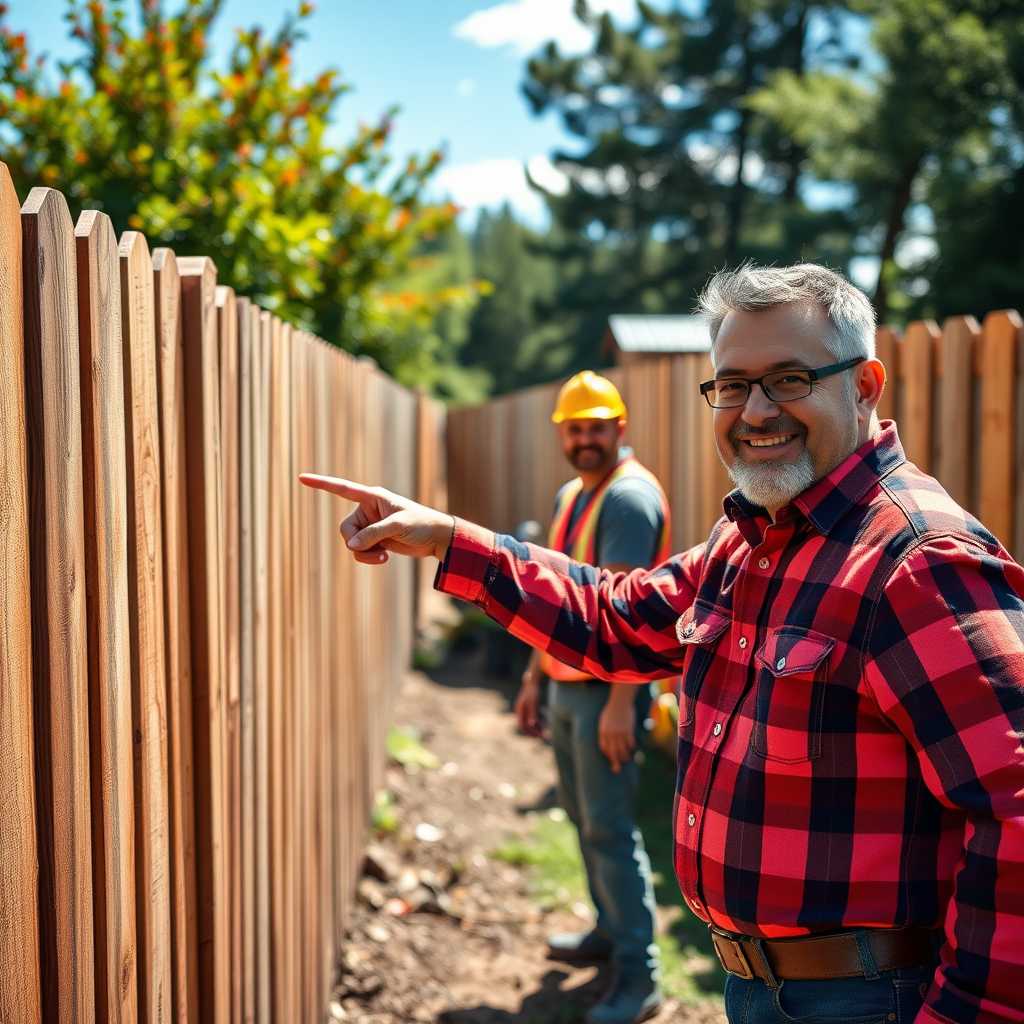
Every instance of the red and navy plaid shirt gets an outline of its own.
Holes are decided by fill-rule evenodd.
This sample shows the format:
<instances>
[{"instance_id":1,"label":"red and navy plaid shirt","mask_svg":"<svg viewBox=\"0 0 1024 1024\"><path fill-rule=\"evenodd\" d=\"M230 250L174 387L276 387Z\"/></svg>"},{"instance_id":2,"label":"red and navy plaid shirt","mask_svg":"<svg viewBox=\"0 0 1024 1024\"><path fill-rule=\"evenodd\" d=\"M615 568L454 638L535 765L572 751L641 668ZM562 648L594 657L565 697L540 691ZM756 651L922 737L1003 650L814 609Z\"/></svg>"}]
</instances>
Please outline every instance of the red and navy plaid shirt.
<instances>
[{"instance_id":1,"label":"red and navy plaid shirt","mask_svg":"<svg viewBox=\"0 0 1024 1024\"><path fill-rule=\"evenodd\" d=\"M985 528L956 504L937 482L906 461L895 427L887 421L879 434L778 513L775 523L734 491L706 542L650 570L613 574L460 521L438 577L438 589L475 603L519 638L599 677L636 682L682 672L675 834L677 876L684 898L697 916L729 931L760 937L798 936L858 927L945 927L941 961L918 1022L1024 1021L1024 571Z\"/></svg>"}]
</instances>

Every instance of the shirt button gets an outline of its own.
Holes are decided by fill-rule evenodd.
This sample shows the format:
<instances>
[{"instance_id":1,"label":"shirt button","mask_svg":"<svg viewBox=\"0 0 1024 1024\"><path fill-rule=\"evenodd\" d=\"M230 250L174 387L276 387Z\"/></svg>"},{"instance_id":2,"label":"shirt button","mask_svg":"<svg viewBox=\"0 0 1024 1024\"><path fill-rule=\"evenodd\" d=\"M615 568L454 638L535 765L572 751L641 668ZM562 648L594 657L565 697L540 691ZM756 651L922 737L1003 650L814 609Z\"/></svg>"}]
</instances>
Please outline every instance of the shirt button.
<instances>
[{"instance_id":1,"label":"shirt button","mask_svg":"<svg viewBox=\"0 0 1024 1024\"><path fill-rule=\"evenodd\" d=\"M738 642L740 648L744 649L748 646L748 641L746 637L741 637Z\"/></svg>"},{"instance_id":2,"label":"shirt button","mask_svg":"<svg viewBox=\"0 0 1024 1024\"><path fill-rule=\"evenodd\" d=\"M780 671L786 667L786 658L782 657L777 660L776 665L776 669Z\"/></svg>"},{"instance_id":3,"label":"shirt button","mask_svg":"<svg viewBox=\"0 0 1024 1024\"><path fill-rule=\"evenodd\" d=\"M758 563L759 568L763 570L767 570L770 565L770 561L768 558L762 557Z\"/></svg>"},{"instance_id":4,"label":"shirt button","mask_svg":"<svg viewBox=\"0 0 1024 1024\"><path fill-rule=\"evenodd\" d=\"M695 825L696 819L696 815L691 812L688 816L687 821L690 826Z\"/></svg>"},{"instance_id":5,"label":"shirt button","mask_svg":"<svg viewBox=\"0 0 1024 1024\"><path fill-rule=\"evenodd\" d=\"M713 735L717 737L721 734L722 730L722 725L720 722L714 724L713 731Z\"/></svg>"}]
</instances>

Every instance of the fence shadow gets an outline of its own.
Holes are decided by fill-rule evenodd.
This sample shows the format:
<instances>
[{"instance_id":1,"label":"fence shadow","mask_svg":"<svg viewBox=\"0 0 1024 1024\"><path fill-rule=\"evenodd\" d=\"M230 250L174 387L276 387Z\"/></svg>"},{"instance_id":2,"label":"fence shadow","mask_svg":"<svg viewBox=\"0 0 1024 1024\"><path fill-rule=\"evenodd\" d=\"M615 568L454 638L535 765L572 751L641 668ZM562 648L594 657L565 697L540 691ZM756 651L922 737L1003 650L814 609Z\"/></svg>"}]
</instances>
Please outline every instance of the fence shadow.
<instances>
[{"instance_id":1,"label":"fence shadow","mask_svg":"<svg viewBox=\"0 0 1024 1024\"><path fill-rule=\"evenodd\" d=\"M601 972L585 983L567 992L560 987L569 976L567 970L551 969L541 979L540 987L524 997L518 1010L510 1011L485 1004L444 1011L437 1019L438 1024L578 1024L583 1021L585 1013L602 995L610 980L610 976Z\"/></svg>"}]
</instances>

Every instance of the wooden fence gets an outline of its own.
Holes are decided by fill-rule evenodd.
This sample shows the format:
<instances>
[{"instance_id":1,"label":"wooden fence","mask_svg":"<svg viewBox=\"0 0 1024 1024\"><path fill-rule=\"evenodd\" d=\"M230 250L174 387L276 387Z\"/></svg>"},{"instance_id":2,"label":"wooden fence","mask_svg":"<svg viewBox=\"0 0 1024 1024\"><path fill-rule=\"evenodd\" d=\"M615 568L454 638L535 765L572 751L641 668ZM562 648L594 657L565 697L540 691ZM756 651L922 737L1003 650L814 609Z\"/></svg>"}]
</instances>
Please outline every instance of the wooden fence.
<instances>
[{"instance_id":1,"label":"wooden fence","mask_svg":"<svg viewBox=\"0 0 1024 1024\"><path fill-rule=\"evenodd\" d=\"M321 469L378 482L436 503L443 498L442 413L433 403L403 390L368 362L351 358L221 287L211 260L150 248L137 231L116 236L106 215L86 210L74 226L60 192L34 188L20 209L6 166L0 168L0 775L0 1022L301 1022L321 1020L350 906L372 793L379 785L390 700L410 657L415 592L424 582L405 559L374 571L347 558L337 541L338 504L295 483L300 469Z\"/></svg>"},{"instance_id":2,"label":"wooden fence","mask_svg":"<svg viewBox=\"0 0 1024 1024\"><path fill-rule=\"evenodd\" d=\"M981 325L972 317L951 317L941 327L930 321L912 323L902 335L887 327L877 331L878 355L888 369L888 384L879 409L882 418L895 418L908 457L943 483L955 499L976 514L1020 560L1024 555L1024 343L1021 318L1014 310L990 313ZM508 532L526 518L548 523L556 488L571 475L549 419L561 381L506 396L488 404L450 411L448 419L449 508L459 515ZM732 487L715 453L711 411L698 393L698 383L712 376L709 359L701 353L655 358L604 372L621 388L629 410L628 441L666 488L673 511L673 545L680 550L702 541L721 512L721 498Z\"/></svg>"}]
</instances>

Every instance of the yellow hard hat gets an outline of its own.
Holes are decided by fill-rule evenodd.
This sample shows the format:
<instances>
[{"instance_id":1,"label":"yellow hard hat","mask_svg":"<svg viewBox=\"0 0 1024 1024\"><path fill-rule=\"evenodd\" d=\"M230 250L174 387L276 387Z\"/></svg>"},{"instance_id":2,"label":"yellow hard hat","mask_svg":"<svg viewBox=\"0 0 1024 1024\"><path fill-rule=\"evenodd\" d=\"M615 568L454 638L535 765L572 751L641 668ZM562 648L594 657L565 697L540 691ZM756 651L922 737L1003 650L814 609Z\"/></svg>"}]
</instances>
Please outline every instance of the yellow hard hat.
<instances>
[{"instance_id":1,"label":"yellow hard hat","mask_svg":"<svg viewBox=\"0 0 1024 1024\"><path fill-rule=\"evenodd\" d=\"M608 379L588 370L584 370L570 378L560 390L555 409L551 417L552 422L557 424L570 419L585 419L624 420L626 416L626 407L615 385Z\"/></svg>"}]
</instances>

